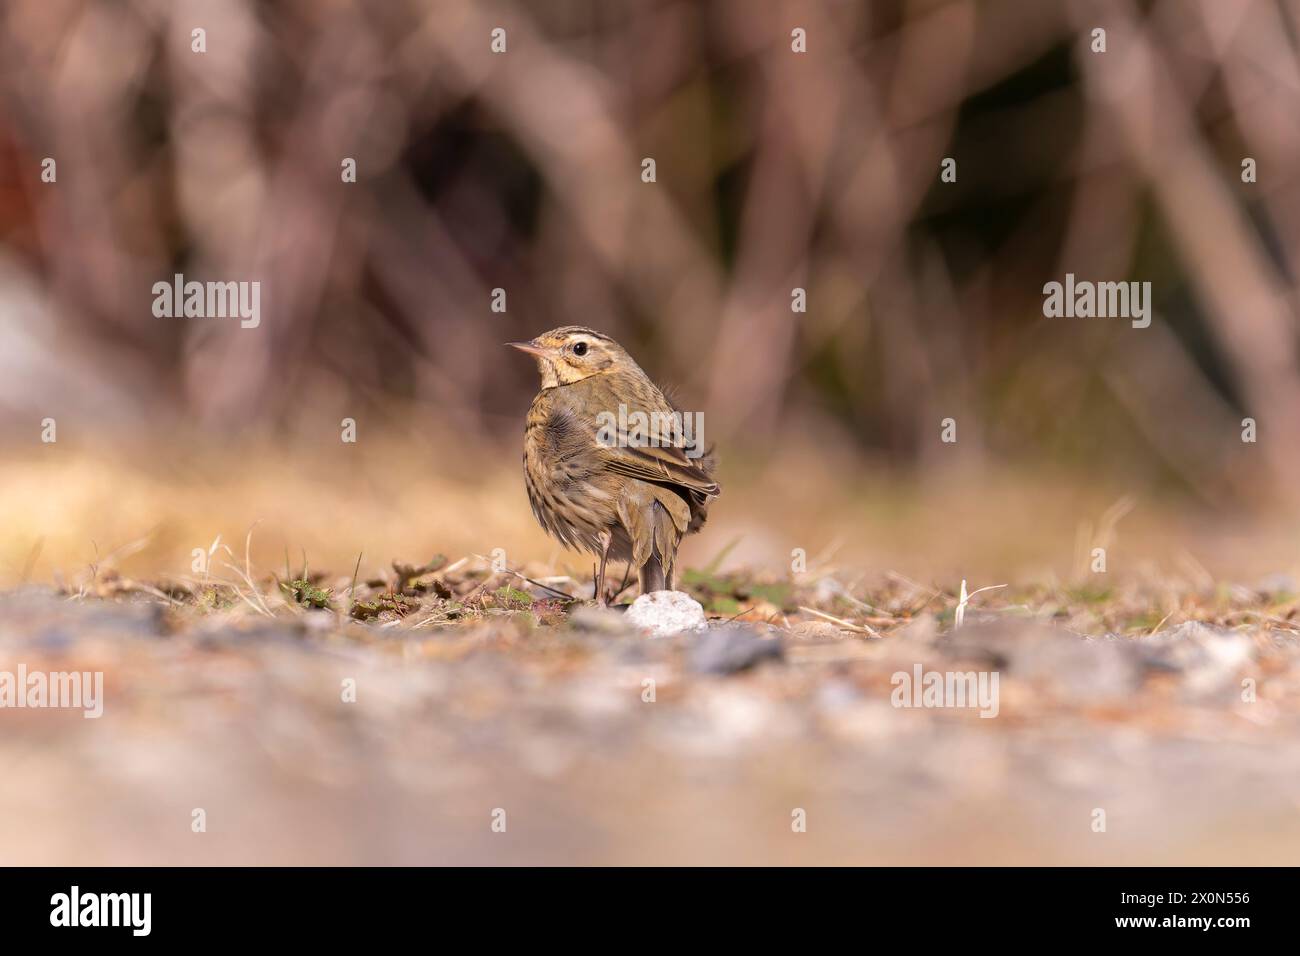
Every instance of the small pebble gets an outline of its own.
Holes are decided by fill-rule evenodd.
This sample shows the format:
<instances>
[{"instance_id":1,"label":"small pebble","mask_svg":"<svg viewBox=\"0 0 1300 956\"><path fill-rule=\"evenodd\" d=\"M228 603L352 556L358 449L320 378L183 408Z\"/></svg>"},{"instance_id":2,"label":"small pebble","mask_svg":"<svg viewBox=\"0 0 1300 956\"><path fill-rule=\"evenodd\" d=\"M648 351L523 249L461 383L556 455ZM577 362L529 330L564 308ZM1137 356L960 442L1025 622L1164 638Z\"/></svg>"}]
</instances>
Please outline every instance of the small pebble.
<instances>
[{"instance_id":1,"label":"small pebble","mask_svg":"<svg viewBox=\"0 0 1300 956\"><path fill-rule=\"evenodd\" d=\"M745 670L766 659L780 660L783 655L783 645L778 637L764 637L745 625L727 624L715 628L711 628L695 642L688 653L688 663L692 670L702 673L727 674Z\"/></svg>"},{"instance_id":2,"label":"small pebble","mask_svg":"<svg viewBox=\"0 0 1300 956\"><path fill-rule=\"evenodd\" d=\"M629 624L637 628L650 637L666 637L687 631L702 631L708 627L702 606L686 593L677 591L657 591L639 596L626 612L625 619Z\"/></svg>"}]
</instances>

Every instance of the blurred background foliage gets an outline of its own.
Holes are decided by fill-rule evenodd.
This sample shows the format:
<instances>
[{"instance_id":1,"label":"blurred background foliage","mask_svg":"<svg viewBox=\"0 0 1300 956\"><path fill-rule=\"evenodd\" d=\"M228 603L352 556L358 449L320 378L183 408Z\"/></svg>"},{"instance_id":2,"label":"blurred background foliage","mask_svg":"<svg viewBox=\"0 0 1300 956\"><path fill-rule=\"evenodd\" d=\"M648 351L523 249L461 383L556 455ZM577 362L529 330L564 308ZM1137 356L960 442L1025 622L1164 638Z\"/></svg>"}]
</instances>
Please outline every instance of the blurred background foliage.
<instances>
[{"instance_id":1,"label":"blurred background foliage","mask_svg":"<svg viewBox=\"0 0 1300 956\"><path fill-rule=\"evenodd\" d=\"M750 513L800 489L774 472L827 479L851 499L867 475L931 484L953 473L981 489L1006 481L1097 486L1099 500L1134 491L1202 510L1294 507L1300 406L1295 275L1300 262L1300 73L1297 0L883 0L879 2L331 0L8 0L0 11L0 424L11 461L40 453L39 420L57 418L61 444L130 448L139 468L256 439L267 456L315 451L340 468L339 419L356 418L363 443L384 435L387 466L460 481L488 466L517 481L516 447L536 373L500 344L569 322L615 335L686 410L702 409L732 485L756 485ZM1119 319L1044 319L1042 286L1069 273L1096 281L1151 281L1156 315L1146 330ZM189 279L262 281L262 324L154 317L151 285L179 271ZM939 442L941 419L958 420L957 445ZM1242 417L1259 420L1259 443L1241 442ZM41 183L42 158L57 159L58 183ZM807 313L791 312L791 288L807 289ZM1258 183L1241 182L1243 157L1258 161ZM342 158L356 158L358 182L341 182ZM939 181L944 157L957 159L957 182ZM507 53L489 51L494 27L506 29ZM656 159L657 183L641 182L642 158ZM807 53L791 52L792 29L807 30ZM492 289L506 289L508 311L490 311ZM193 28L205 29L207 53L191 52ZM1106 29L1107 52L1090 51L1095 27Z\"/></svg>"}]
</instances>

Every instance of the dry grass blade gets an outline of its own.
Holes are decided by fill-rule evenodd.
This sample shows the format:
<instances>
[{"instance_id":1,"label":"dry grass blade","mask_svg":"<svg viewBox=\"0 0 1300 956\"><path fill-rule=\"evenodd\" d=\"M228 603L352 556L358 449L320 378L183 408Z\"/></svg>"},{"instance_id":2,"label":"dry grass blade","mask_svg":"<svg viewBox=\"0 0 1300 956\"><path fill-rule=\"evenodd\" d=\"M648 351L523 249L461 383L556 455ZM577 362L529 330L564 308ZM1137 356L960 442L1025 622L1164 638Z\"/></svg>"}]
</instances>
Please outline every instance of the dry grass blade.
<instances>
[{"instance_id":1,"label":"dry grass blade","mask_svg":"<svg viewBox=\"0 0 1300 956\"><path fill-rule=\"evenodd\" d=\"M868 625L854 623L818 610L801 605L798 610L808 613L856 633L862 633L878 639L883 636Z\"/></svg>"},{"instance_id":2,"label":"dry grass blade","mask_svg":"<svg viewBox=\"0 0 1300 956\"><path fill-rule=\"evenodd\" d=\"M983 587L967 593L966 579L961 579L959 599L954 612L954 629L958 629L963 625L966 608L971 598L980 593L1007 587L1005 584Z\"/></svg>"},{"instance_id":3,"label":"dry grass blade","mask_svg":"<svg viewBox=\"0 0 1300 956\"><path fill-rule=\"evenodd\" d=\"M24 564L20 578L20 583L25 584L30 580L31 574L40 555L44 542L44 535L37 538L29 552Z\"/></svg>"},{"instance_id":4,"label":"dry grass blade","mask_svg":"<svg viewBox=\"0 0 1300 956\"><path fill-rule=\"evenodd\" d=\"M241 578L257 602L250 601L237 586L230 585L242 599L256 610L268 617L276 616L267 605L261 592L252 576L250 553L252 529L260 522L255 522L248 532L245 544L245 565L242 569L230 562L223 562L225 566ZM228 546L223 545L222 549L234 560L234 554Z\"/></svg>"}]
</instances>

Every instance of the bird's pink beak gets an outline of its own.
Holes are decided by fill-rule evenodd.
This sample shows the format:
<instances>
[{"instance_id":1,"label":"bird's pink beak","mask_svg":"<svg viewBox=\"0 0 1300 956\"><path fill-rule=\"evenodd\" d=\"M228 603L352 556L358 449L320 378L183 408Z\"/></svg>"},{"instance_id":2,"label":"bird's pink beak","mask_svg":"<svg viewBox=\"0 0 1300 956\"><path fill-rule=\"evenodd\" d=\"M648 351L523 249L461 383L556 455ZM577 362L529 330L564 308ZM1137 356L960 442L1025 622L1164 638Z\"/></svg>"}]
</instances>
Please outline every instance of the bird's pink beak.
<instances>
[{"instance_id":1,"label":"bird's pink beak","mask_svg":"<svg viewBox=\"0 0 1300 956\"><path fill-rule=\"evenodd\" d=\"M544 357L550 354L551 350L541 345L537 344L536 340L525 342L513 342L505 343L509 346L533 355Z\"/></svg>"}]
</instances>

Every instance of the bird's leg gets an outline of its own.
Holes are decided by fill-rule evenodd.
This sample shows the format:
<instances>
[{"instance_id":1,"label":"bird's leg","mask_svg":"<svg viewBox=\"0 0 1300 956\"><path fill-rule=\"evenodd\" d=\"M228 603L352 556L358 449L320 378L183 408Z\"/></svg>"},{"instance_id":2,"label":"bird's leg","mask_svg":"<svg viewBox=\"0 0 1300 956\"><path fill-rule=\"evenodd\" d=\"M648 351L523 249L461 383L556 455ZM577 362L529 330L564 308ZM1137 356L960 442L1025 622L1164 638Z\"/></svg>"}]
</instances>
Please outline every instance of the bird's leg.
<instances>
[{"instance_id":1,"label":"bird's leg","mask_svg":"<svg viewBox=\"0 0 1300 956\"><path fill-rule=\"evenodd\" d=\"M595 585L596 599L599 606L603 608L608 606L605 594L605 578L609 549L612 542L612 532L606 531L601 534L602 542L602 548Z\"/></svg>"}]
</instances>

